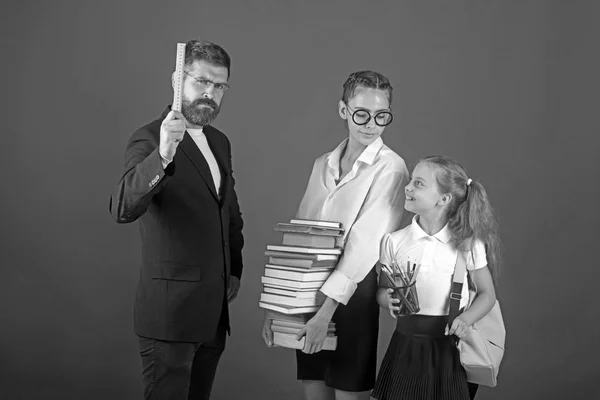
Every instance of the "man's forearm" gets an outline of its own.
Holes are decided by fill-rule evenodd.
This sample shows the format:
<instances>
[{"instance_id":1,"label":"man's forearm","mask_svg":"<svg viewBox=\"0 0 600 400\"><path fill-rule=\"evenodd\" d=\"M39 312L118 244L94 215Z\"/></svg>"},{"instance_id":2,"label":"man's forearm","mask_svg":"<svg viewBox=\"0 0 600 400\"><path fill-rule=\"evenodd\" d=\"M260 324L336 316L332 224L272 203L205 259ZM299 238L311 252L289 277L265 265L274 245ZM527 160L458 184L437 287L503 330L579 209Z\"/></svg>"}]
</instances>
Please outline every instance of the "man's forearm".
<instances>
[{"instance_id":1,"label":"man's forearm","mask_svg":"<svg viewBox=\"0 0 600 400\"><path fill-rule=\"evenodd\" d=\"M147 155L138 155L136 159L131 160L128 164L133 165L120 180L112 194L109 204L109 211L115 220L120 223L127 223L132 222L139 218L146 210L150 203L152 196L164 187L165 182L174 171L174 164L170 164L166 170L162 167L161 159L156 150L150 150Z\"/></svg>"}]
</instances>

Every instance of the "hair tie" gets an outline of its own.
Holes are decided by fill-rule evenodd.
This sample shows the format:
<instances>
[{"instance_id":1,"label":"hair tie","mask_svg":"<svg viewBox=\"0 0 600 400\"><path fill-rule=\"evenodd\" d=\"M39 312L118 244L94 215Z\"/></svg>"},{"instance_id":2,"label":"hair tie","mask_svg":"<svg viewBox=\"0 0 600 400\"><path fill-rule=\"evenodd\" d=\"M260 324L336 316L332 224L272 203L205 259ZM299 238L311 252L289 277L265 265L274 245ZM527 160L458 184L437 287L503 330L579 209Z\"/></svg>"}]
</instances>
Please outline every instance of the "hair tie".
<instances>
[{"instance_id":1,"label":"hair tie","mask_svg":"<svg viewBox=\"0 0 600 400\"><path fill-rule=\"evenodd\" d=\"M467 181L466 185L467 187L470 186L470 185L472 181L473 180L469 178Z\"/></svg>"}]
</instances>

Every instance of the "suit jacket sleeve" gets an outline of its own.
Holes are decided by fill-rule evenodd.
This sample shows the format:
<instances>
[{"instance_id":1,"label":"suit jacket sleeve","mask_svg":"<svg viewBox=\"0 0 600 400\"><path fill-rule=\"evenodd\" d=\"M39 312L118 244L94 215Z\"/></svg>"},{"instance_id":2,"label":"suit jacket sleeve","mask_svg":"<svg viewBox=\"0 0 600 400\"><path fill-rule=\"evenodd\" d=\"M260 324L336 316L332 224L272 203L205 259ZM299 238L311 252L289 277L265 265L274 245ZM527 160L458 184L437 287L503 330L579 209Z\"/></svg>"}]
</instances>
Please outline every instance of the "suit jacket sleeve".
<instances>
[{"instance_id":1,"label":"suit jacket sleeve","mask_svg":"<svg viewBox=\"0 0 600 400\"><path fill-rule=\"evenodd\" d=\"M231 274L241 280L243 266L242 255L242 251L244 244L244 239L242 231L244 225L235 188L235 180L233 175L231 143L227 139L228 147L228 158L229 168L231 172L231 197L229 203L229 212L230 216L229 223L229 245L231 264Z\"/></svg>"},{"instance_id":2,"label":"suit jacket sleeve","mask_svg":"<svg viewBox=\"0 0 600 400\"><path fill-rule=\"evenodd\" d=\"M125 171L112 194L109 203L109 210L113 218L119 223L129 223L135 221L145 213L150 204L152 197L162 189L175 170L175 163L171 162L164 170L158 148L158 138L153 136L149 128L142 128L135 132L131 137L128 143L125 154Z\"/></svg>"}]
</instances>

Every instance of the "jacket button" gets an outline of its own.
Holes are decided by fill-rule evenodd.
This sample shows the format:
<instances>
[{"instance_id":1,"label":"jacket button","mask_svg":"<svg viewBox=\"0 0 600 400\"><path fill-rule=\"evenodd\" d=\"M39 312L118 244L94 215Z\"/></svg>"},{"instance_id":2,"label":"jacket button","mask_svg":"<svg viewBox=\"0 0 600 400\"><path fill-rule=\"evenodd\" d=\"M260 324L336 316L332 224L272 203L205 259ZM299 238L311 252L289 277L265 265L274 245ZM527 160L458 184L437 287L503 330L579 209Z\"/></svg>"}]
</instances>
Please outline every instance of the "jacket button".
<instances>
[{"instance_id":1,"label":"jacket button","mask_svg":"<svg viewBox=\"0 0 600 400\"><path fill-rule=\"evenodd\" d=\"M224 279L225 279L225 275L224 271L221 275L221 278Z\"/></svg>"}]
</instances>

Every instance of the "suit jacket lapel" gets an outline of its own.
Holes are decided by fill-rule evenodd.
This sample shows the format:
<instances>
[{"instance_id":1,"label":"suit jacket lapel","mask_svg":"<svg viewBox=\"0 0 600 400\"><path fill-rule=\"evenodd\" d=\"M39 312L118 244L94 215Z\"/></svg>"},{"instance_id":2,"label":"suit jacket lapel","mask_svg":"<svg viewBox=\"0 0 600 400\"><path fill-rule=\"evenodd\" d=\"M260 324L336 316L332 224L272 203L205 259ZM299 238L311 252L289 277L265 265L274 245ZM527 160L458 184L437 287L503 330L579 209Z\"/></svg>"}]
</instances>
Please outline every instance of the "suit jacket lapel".
<instances>
[{"instance_id":1,"label":"suit jacket lapel","mask_svg":"<svg viewBox=\"0 0 600 400\"><path fill-rule=\"evenodd\" d=\"M216 201L219 202L219 197L218 197L211 172L207 162L199 148L187 132L186 132L179 146L184 154L188 157L203 179Z\"/></svg>"}]
</instances>

